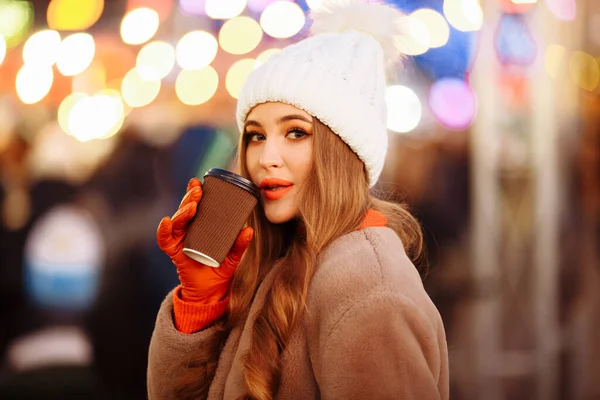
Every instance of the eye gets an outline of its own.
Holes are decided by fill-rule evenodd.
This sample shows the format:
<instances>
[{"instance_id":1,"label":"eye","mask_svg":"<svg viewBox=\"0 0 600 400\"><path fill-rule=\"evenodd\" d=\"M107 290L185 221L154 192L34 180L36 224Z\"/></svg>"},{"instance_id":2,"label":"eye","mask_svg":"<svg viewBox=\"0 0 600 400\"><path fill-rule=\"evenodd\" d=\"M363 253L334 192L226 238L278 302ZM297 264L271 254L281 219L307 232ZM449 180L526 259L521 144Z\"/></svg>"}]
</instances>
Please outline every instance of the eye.
<instances>
[{"instance_id":1,"label":"eye","mask_svg":"<svg viewBox=\"0 0 600 400\"><path fill-rule=\"evenodd\" d=\"M288 137L292 139L297 140L301 139L309 135L307 132L299 128L295 128L288 131L287 136Z\"/></svg>"},{"instance_id":2,"label":"eye","mask_svg":"<svg viewBox=\"0 0 600 400\"><path fill-rule=\"evenodd\" d=\"M260 141L265 139L265 137L264 135L257 132L246 132L244 135L244 139L247 141L251 142L255 142Z\"/></svg>"}]
</instances>

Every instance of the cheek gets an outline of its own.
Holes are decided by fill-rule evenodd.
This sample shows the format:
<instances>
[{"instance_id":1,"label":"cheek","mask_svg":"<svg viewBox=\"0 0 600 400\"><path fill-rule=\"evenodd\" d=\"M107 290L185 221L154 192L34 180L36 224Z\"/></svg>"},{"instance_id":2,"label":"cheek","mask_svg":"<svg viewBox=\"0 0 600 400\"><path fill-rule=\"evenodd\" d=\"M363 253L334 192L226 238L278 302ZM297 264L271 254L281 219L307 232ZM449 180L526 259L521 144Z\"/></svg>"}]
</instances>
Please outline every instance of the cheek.
<instances>
[{"instance_id":1,"label":"cheek","mask_svg":"<svg viewBox=\"0 0 600 400\"><path fill-rule=\"evenodd\" d=\"M254 174L259 164L259 160L257 152L253 149L249 147L246 150L245 156L245 160L246 168L250 174L252 179L253 178L254 178L253 174Z\"/></svg>"},{"instance_id":2,"label":"cheek","mask_svg":"<svg viewBox=\"0 0 600 400\"><path fill-rule=\"evenodd\" d=\"M308 146L308 145L299 151L295 152L294 163L294 167L296 178L302 181L306 180L313 166L313 162L312 145Z\"/></svg>"}]
</instances>

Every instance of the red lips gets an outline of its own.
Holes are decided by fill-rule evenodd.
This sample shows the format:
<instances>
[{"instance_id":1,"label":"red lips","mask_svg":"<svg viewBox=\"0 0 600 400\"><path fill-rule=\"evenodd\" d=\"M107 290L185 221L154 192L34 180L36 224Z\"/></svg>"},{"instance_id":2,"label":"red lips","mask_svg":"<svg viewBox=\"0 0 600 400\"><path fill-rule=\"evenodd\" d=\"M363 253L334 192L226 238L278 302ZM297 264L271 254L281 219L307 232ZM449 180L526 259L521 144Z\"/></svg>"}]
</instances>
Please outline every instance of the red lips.
<instances>
[{"instance_id":1,"label":"red lips","mask_svg":"<svg viewBox=\"0 0 600 400\"><path fill-rule=\"evenodd\" d=\"M259 187L260 185L264 197L268 200L272 201L280 199L290 192L293 186L293 183L279 178L266 178L260 181Z\"/></svg>"}]
</instances>

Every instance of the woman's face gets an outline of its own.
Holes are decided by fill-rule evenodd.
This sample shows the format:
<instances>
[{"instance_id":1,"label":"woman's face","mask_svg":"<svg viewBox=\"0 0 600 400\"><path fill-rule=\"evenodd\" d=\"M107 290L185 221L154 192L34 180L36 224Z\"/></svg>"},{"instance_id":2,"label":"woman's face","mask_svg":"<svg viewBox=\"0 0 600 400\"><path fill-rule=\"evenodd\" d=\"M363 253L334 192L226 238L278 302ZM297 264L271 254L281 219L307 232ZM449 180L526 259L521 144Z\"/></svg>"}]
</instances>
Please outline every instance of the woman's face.
<instances>
[{"instance_id":1,"label":"woman's face","mask_svg":"<svg viewBox=\"0 0 600 400\"><path fill-rule=\"evenodd\" d=\"M312 116L296 107L282 103L270 102L258 105L251 110L246 119L244 130L245 139L247 143L246 154L246 166L252 181L261 187L262 203L266 217L272 223L279 224L289 221L298 215L298 205L297 200L299 191L307 179L313 164L313 147Z\"/></svg>"}]
</instances>

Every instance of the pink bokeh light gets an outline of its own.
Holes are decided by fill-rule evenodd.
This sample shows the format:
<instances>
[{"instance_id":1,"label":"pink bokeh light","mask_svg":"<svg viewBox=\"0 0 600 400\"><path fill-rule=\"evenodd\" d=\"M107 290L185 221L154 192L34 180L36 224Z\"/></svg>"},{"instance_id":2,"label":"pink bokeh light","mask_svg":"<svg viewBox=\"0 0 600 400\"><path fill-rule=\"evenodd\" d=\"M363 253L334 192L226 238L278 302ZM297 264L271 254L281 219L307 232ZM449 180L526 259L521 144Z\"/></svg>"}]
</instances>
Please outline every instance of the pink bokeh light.
<instances>
[{"instance_id":1,"label":"pink bokeh light","mask_svg":"<svg viewBox=\"0 0 600 400\"><path fill-rule=\"evenodd\" d=\"M474 120L476 113L477 107L475 95L470 87L465 81L453 78L444 78L434 83L430 89L429 98L429 105L435 118L444 126L453 130L461 130L467 128Z\"/></svg>"},{"instance_id":2,"label":"pink bokeh light","mask_svg":"<svg viewBox=\"0 0 600 400\"><path fill-rule=\"evenodd\" d=\"M206 14L205 10L206 0L179 0L180 9L184 14L197 15L204 15Z\"/></svg>"},{"instance_id":3,"label":"pink bokeh light","mask_svg":"<svg viewBox=\"0 0 600 400\"><path fill-rule=\"evenodd\" d=\"M247 6L251 11L256 12L261 12L270 4L277 0L248 0L247 2Z\"/></svg>"},{"instance_id":4,"label":"pink bokeh light","mask_svg":"<svg viewBox=\"0 0 600 400\"><path fill-rule=\"evenodd\" d=\"M548 8L551 12L558 20L567 21L571 21L575 19L577 11L576 0L546 0L546 4Z\"/></svg>"}]
</instances>

